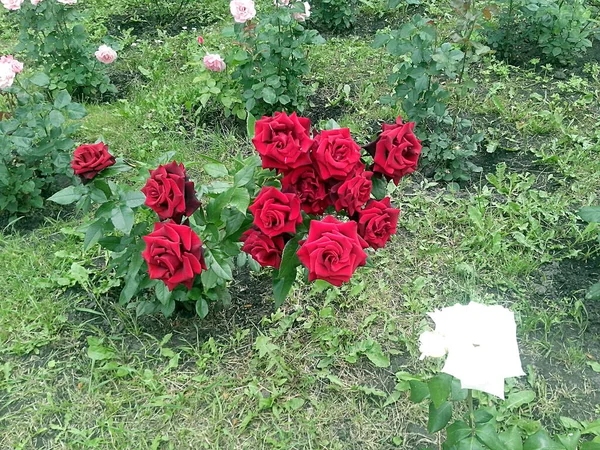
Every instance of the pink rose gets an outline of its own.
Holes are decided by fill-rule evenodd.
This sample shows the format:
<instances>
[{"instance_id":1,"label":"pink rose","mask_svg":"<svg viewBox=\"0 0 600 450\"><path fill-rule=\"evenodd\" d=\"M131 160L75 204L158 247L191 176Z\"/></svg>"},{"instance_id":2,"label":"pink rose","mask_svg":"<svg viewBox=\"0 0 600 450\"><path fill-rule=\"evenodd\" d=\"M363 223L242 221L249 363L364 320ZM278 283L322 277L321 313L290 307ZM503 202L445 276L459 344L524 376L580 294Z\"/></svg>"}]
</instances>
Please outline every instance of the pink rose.
<instances>
[{"instance_id":1,"label":"pink rose","mask_svg":"<svg viewBox=\"0 0 600 450\"><path fill-rule=\"evenodd\" d=\"M31 4L35 6L41 2L43 0L31 0Z\"/></svg>"},{"instance_id":2,"label":"pink rose","mask_svg":"<svg viewBox=\"0 0 600 450\"><path fill-rule=\"evenodd\" d=\"M23 0L1 0L2 3L5 8L9 10L18 10L21 8L21 4L25 1Z\"/></svg>"},{"instance_id":3,"label":"pink rose","mask_svg":"<svg viewBox=\"0 0 600 450\"><path fill-rule=\"evenodd\" d=\"M57 2L68 5L72 5L77 3L77 0L57 0Z\"/></svg>"},{"instance_id":4,"label":"pink rose","mask_svg":"<svg viewBox=\"0 0 600 450\"><path fill-rule=\"evenodd\" d=\"M97 60L105 64L110 64L114 62L117 57L117 52L110 47L106 45L101 45L95 53Z\"/></svg>"},{"instance_id":5,"label":"pink rose","mask_svg":"<svg viewBox=\"0 0 600 450\"><path fill-rule=\"evenodd\" d=\"M216 72L221 72L226 69L226 65L222 57L218 54L207 54L203 59L204 64L207 69Z\"/></svg>"},{"instance_id":6,"label":"pink rose","mask_svg":"<svg viewBox=\"0 0 600 450\"><path fill-rule=\"evenodd\" d=\"M5 56L0 57L0 64L8 64L12 67L11 68L14 73L18 73L22 72L23 68L23 63L17 60L11 55L7 55Z\"/></svg>"},{"instance_id":7,"label":"pink rose","mask_svg":"<svg viewBox=\"0 0 600 450\"><path fill-rule=\"evenodd\" d=\"M255 7L253 0L231 0L230 5L230 11L236 23L244 23L249 20L250 20L256 16L256 12Z\"/></svg>"},{"instance_id":8,"label":"pink rose","mask_svg":"<svg viewBox=\"0 0 600 450\"><path fill-rule=\"evenodd\" d=\"M11 87L14 81L15 73L12 68L10 64L6 63L2 63L0 66L0 89L5 89Z\"/></svg>"},{"instance_id":9,"label":"pink rose","mask_svg":"<svg viewBox=\"0 0 600 450\"><path fill-rule=\"evenodd\" d=\"M311 7L309 3L308 2L304 2L303 4L304 8L304 12L299 12L293 13L293 18L300 22L304 22L306 19L310 17L310 11Z\"/></svg>"},{"instance_id":10,"label":"pink rose","mask_svg":"<svg viewBox=\"0 0 600 450\"><path fill-rule=\"evenodd\" d=\"M199 45L203 45L204 43L204 38L202 36L198 36L197 41Z\"/></svg>"}]
</instances>

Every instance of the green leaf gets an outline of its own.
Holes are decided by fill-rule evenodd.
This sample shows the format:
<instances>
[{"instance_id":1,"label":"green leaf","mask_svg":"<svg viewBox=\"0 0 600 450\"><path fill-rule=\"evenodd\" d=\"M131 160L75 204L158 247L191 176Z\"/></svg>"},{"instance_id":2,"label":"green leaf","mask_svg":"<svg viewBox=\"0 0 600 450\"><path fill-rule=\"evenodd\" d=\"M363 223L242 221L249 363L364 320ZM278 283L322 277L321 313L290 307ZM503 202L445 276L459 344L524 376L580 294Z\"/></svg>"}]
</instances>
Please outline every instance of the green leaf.
<instances>
[{"instance_id":1,"label":"green leaf","mask_svg":"<svg viewBox=\"0 0 600 450\"><path fill-rule=\"evenodd\" d=\"M133 226L134 222L134 211L129 207L125 205L121 204L114 207L111 211L111 220L115 228L125 234L129 234Z\"/></svg>"},{"instance_id":2,"label":"green leaf","mask_svg":"<svg viewBox=\"0 0 600 450\"><path fill-rule=\"evenodd\" d=\"M600 299L600 282L598 282L591 286L586 295L586 299L595 300L596 300Z\"/></svg>"},{"instance_id":3,"label":"green leaf","mask_svg":"<svg viewBox=\"0 0 600 450\"><path fill-rule=\"evenodd\" d=\"M478 425L476 429L476 435L482 443L483 443L491 450L505 450L504 444L502 442L499 438L496 430L494 425L488 423L483 425Z\"/></svg>"},{"instance_id":4,"label":"green leaf","mask_svg":"<svg viewBox=\"0 0 600 450\"><path fill-rule=\"evenodd\" d=\"M452 404L449 402L444 402L438 409L434 405L432 401L429 406L429 415L428 426L427 428L429 433L434 433L439 431L446 427L452 416Z\"/></svg>"},{"instance_id":5,"label":"green leaf","mask_svg":"<svg viewBox=\"0 0 600 450\"><path fill-rule=\"evenodd\" d=\"M73 203L77 201L82 197L81 188L74 186L68 186L47 199L58 204L65 205Z\"/></svg>"},{"instance_id":6,"label":"green leaf","mask_svg":"<svg viewBox=\"0 0 600 450\"><path fill-rule=\"evenodd\" d=\"M45 73L41 72L37 72L29 78L29 81L37 86L42 87L44 87L50 84L50 78Z\"/></svg>"},{"instance_id":7,"label":"green leaf","mask_svg":"<svg viewBox=\"0 0 600 450\"><path fill-rule=\"evenodd\" d=\"M535 399L535 392L529 390L525 390L527 391L523 391L510 394L504 404L505 407L510 410L515 409L523 405L527 404L531 402Z\"/></svg>"},{"instance_id":8,"label":"green leaf","mask_svg":"<svg viewBox=\"0 0 600 450\"><path fill-rule=\"evenodd\" d=\"M253 178L255 170L257 166L256 163L256 159L252 158L248 160L246 165L234 175L234 187L242 187L247 185Z\"/></svg>"},{"instance_id":9,"label":"green leaf","mask_svg":"<svg viewBox=\"0 0 600 450\"><path fill-rule=\"evenodd\" d=\"M429 389L427 383L415 380L409 380L410 390L410 399L412 402L419 403L430 396Z\"/></svg>"},{"instance_id":10,"label":"green leaf","mask_svg":"<svg viewBox=\"0 0 600 450\"><path fill-rule=\"evenodd\" d=\"M198 316L202 319L203 319L208 315L209 311L209 306L206 300L202 298L196 302L196 312Z\"/></svg>"},{"instance_id":11,"label":"green leaf","mask_svg":"<svg viewBox=\"0 0 600 450\"><path fill-rule=\"evenodd\" d=\"M600 206L590 206L581 208L578 212L579 216L585 221L590 222L600 223Z\"/></svg>"},{"instance_id":12,"label":"green leaf","mask_svg":"<svg viewBox=\"0 0 600 450\"><path fill-rule=\"evenodd\" d=\"M218 163L208 163L203 166L204 171L210 176L214 178L220 178L228 176L228 171L226 167L222 164Z\"/></svg>"},{"instance_id":13,"label":"green leaf","mask_svg":"<svg viewBox=\"0 0 600 450\"><path fill-rule=\"evenodd\" d=\"M551 439L547 432L543 430L540 430L528 438L525 442L523 446L523 450L565 450L563 446Z\"/></svg>"},{"instance_id":14,"label":"green leaf","mask_svg":"<svg viewBox=\"0 0 600 450\"><path fill-rule=\"evenodd\" d=\"M387 196L387 190L388 182L382 177L377 176L372 178L372 194L377 200L381 200Z\"/></svg>"},{"instance_id":15,"label":"green leaf","mask_svg":"<svg viewBox=\"0 0 600 450\"><path fill-rule=\"evenodd\" d=\"M66 120L64 116L60 111L56 110L53 110L49 113L48 118L49 122L52 126L56 128L60 128L65 122L65 120Z\"/></svg>"},{"instance_id":16,"label":"green leaf","mask_svg":"<svg viewBox=\"0 0 600 450\"><path fill-rule=\"evenodd\" d=\"M580 450L600 450L600 443L596 442L584 442L581 446Z\"/></svg>"},{"instance_id":17,"label":"green leaf","mask_svg":"<svg viewBox=\"0 0 600 450\"><path fill-rule=\"evenodd\" d=\"M430 379L428 383L428 387L431 399L435 407L438 408L445 402L447 401L449 396L451 392L452 381L453 377L445 373L441 373Z\"/></svg>"},{"instance_id":18,"label":"green leaf","mask_svg":"<svg viewBox=\"0 0 600 450\"><path fill-rule=\"evenodd\" d=\"M499 438L503 443L507 449L516 450L522 450L523 446L522 442L521 435L517 426L513 426L510 430L503 432L499 434Z\"/></svg>"},{"instance_id":19,"label":"green leaf","mask_svg":"<svg viewBox=\"0 0 600 450\"><path fill-rule=\"evenodd\" d=\"M208 267L219 277L225 280L232 280L232 274L231 267L225 262L221 262L216 259L212 253L207 255L206 263Z\"/></svg>"},{"instance_id":20,"label":"green leaf","mask_svg":"<svg viewBox=\"0 0 600 450\"><path fill-rule=\"evenodd\" d=\"M472 436L464 440L459 442L457 446L456 445L456 450L486 450L486 449L479 441L476 437Z\"/></svg>"},{"instance_id":21,"label":"green leaf","mask_svg":"<svg viewBox=\"0 0 600 450\"><path fill-rule=\"evenodd\" d=\"M297 272L295 268L301 264L296 253L299 246L297 237L288 242L285 247L282 255L282 259L279 270L273 280L273 287L275 303L276 308L282 305L286 298L296 278Z\"/></svg>"},{"instance_id":22,"label":"green leaf","mask_svg":"<svg viewBox=\"0 0 600 450\"><path fill-rule=\"evenodd\" d=\"M246 122L246 127L248 138L250 139L254 138L255 134L255 125L257 118L249 111L248 110Z\"/></svg>"},{"instance_id":23,"label":"green leaf","mask_svg":"<svg viewBox=\"0 0 600 450\"><path fill-rule=\"evenodd\" d=\"M472 431L468 424L463 421L456 421L450 425L447 429L447 438L444 444L444 448L451 447L455 445L459 442L465 439L471 435Z\"/></svg>"},{"instance_id":24,"label":"green leaf","mask_svg":"<svg viewBox=\"0 0 600 450\"><path fill-rule=\"evenodd\" d=\"M87 356L94 361L104 360L111 359L114 355L114 351L102 345L104 340L103 338L97 338L92 336L88 336L87 339L88 347L87 352Z\"/></svg>"},{"instance_id":25,"label":"green leaf","mask_svg":"<svg viewBox=\"0 0 600 450\"><path fill-rule=\"evenodd\" d=\"M137 191L128 191L121 194L121 200L124 201L125 205L131 208L135 208L144 204L146 199L145 195L141 192Z\"/></svg>"},{"instance_id":26,"label":"green leaf","mask_svg":"<svg viewBox=\"0 0 600 450\"><path fill-rule=\"evenodd\" d=\"M71 98L70 94L66 91L62 89L56 96L54 103L54 107L57 109L61 109L67 106L71 103Z\"/></svg>"},{"instance_id":27,"label":"green leaf","mask_svg":"<svg viewBox=\"0 0 600 450\"><path fill-rule=\"evenodd\" d=\"M390 360L388 355L384 353L382 349L380 344L376 342L372 342L374 343L365 350L365 354L370 361L377 367L384 368L389 367L390 363Z\"/></svg>"},{"instance_id":28,"label":"green leaf","mask_svg":"<svg viewBox=\"0 0 600 450\"><path fill-rule=\"evenodd\" d=\"M167 305L172 295L172 291L170 291L164 282L159 281L156 285L155 288L155 295L156 297L162 305Z\"/></svg>"},{"instance_id":29,"label":"green leaf","mask_svg":"<svg viewBox=\"0 0 600 450\"><path fill-rule=\"evenodd\" d=\"M90 224L87 229L85 233L84 242L84 249L85 251L89 250L92 246L96 244L103 235L106 222L104 219L98 219Z\"/></svg>"},{"instance_id":30,"label":"green leaf","mask_svg":"<svg viewBox=\"0 0 600 450\"><path fill-rule=\"evenodd\" d=\"M565 448L567 450L577 450L578 445L581 434L579 431L575 431L567 435L557 435L556 437Z\"/></svg>"},{"instance_id":31,"label":"green leaf","mask_svg":"<svg viewBox=\"0 0 600 450\"><path fill-rule=\"evenodd\" d=\"M269 104L272 105L277 101L277 95L273 88L269 87L265 87L262 92L262 96L264 101Z\"/></svg>"},{"instance_id":32,"label":"green leaf","mask_svg":"<svg viewBox=\"0 0 600 450\"><path fill-rule=\"evenodd\" d=\"M235 189L231 198L230 203L233 206L239 211L246 214L248 207L250 203L250 196L248 192L245 188L235 188Z\"/></svg>"}]
</instances>

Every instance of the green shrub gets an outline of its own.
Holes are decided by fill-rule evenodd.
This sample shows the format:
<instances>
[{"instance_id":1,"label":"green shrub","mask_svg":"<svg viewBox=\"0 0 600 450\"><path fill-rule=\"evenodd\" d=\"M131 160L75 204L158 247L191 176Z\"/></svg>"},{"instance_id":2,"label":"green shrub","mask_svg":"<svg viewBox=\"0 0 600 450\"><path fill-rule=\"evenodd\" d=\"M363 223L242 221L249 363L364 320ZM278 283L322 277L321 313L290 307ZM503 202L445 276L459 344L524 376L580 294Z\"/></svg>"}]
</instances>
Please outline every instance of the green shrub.
<instances>
[{"instance_id":1,"label":"green shrub","mask_svg":"<svg viewBox=\"0 0 600 450\"><path fill-rule=\"evenodd\" d=\"M312 2L311 16L311 20L318 28L336 32L341 32L352 28L356 20L356 13L358 5L356 0L318 0Z\"/></svg>"}]
</instances>

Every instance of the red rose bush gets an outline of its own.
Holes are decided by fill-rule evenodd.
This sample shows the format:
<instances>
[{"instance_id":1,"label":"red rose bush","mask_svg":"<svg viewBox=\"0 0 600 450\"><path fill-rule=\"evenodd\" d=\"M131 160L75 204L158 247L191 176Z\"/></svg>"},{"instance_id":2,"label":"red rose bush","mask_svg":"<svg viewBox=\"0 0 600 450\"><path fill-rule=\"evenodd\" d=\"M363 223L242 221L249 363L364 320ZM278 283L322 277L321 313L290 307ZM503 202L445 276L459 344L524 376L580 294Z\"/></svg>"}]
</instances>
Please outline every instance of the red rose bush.
<instances>
[{"instance_id":1,"label":"red rose bush","mask_svg":"<svg viewBox=\"0 0 600 450\"><path fill-rule=\"evenodd\" d=\"M365 250L369 247L375 250L384 247L396 230L400 210L392 207L390 197L375 198L374 183L381 185L390 180L397 184L401 178L415 170L421 149L420 142L413 133L414 123L403 123L399 117L393 125L384 124L381 132L374 142L364 147L355 142L348 128L334 128L312 133L309 119L278 112L272 117L263 117L255 122L255 134L252 141L261 158L263 169L271 169L271 177L255 198L249 209L253 217L253 228L244 233L242 250L260 265L274 267L274 293L277 305L284 300L296 277L296 267L301 264L307 269L309 281L324 280L335 286L349 281L357 268L366 264L368 255Z\"/></svg>"},{"instance_id":2,"label":"red rose bush","mask_svg":"<svg viewBox=\"0 0 600 450\"><path fill-rule=\"evenodd\" d=\"M416 169L421 142L413 135L413 123L404 124L399 118L394 125L385 125L375 141L361 148L346 127L314 131L309 119L282 112L255 121L252 142L259 155L233 162L233 170L213 161L201 167L205 175L216 180L207 184L194 183L184 164L171 160L173 154L166 154L153 165L116 158L104 142L81 145L75 150L71 164L76 184L60 191L49 199L60 204L76 203L78 209L93 217L80 228L86 250L98 244L109 252L110 268L121 281L120 302L134 302L138 314L160 312L170 316L178 303L184 308L194 308L201 317L207 316L212 303L229 301L228 283L233 280L235 266L272 267L275 304L281 304L296 280L298 266L304 266L309 281L321 280L337 287L348 282L359 267L365 266L370 252L384 247L396 231L400 211L392 206L390 198L384 196L385 180L396 182ZM118 184L115 180L127 171L127 183Z\"/></svg>"}]
</instances>

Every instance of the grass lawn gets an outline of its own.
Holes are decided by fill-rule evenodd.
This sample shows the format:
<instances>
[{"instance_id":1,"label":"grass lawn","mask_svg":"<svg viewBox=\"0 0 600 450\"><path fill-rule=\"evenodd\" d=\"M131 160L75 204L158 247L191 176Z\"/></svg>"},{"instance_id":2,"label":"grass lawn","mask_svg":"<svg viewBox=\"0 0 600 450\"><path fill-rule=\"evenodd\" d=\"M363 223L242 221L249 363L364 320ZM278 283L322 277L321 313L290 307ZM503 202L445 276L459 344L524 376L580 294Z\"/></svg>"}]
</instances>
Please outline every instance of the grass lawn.
<instances>
[{"instance_id":1,"label":"grass lawn","mask_svg":"<svg viewBox=\"0 0 600 450\"><path fill-rule=\"evenodd\" d=\"M552 432L566 432L570 419L592 422L600 416L600 302L585 299L587 289L600 279L597 225L584 223L576 214L579 207L598 204L600 193L600 60L597 41L587 60L574 67L559 68L532 61L514 67L489 54L470 69L476 87L449 105L452 113L468 119L486 136L474 161L483 170L462 184L435 182L424 170L404 179L389 195L402 210L397 236L343 287L322 290L320 285L298 284L282 308L274 309L269 275L240 271L232 282L232 308L214 311L205 320L183 313L136 317L135 310L117 304L119 290L105 265L107 257L99 248L84 252L78 227L86 218L55 205L12 223L3 222L0 243L0 449L393 449L441 448L442 433L427 433L427 405L411 403L406 392L410 374L434 374L442 367L440 360L419 360L418 336L431 327L425 313L444 306L471 301L506 306L516 313L520 349L526 376L509 380L507 395L514 400L506 422L534 431L540 423ZM92 37L108 30L125 45L110 73L119 90L117 98L91 105L76 141L94 142L101 137L117 155L148 161L174 150L178 161L198 161L203 154L230 164L232 158L253 153L243 122L208 111L197 113L193 107L197 86L192 82L198 69L189 62L201 51L195 40L199 33L215 48L224 43L219 30L230 20L225 2L197 0L167 24L156 4L86 0L81 5L89 12L88 25ZM368 142L383 121L391 123L399 112L378 102L389 89L386 80L395 62L386 52L371 47L376 30L406 21L405 8L388 13L382 0L363 4L355 30L340 36L326 35L327 43L310 49L311 83L318 85L306 115L316 123L332 118L351 129L358 142ZM430 1L407 9L410 16L417 11L451 25L453 18L445 3ZM5 10L0 13L0 54L13 45ZM480 405L501 405L500 401L481 394L475 398ZM520 403L514 394L530 390L531 397Z\"/></svg>"}]
</instances>

